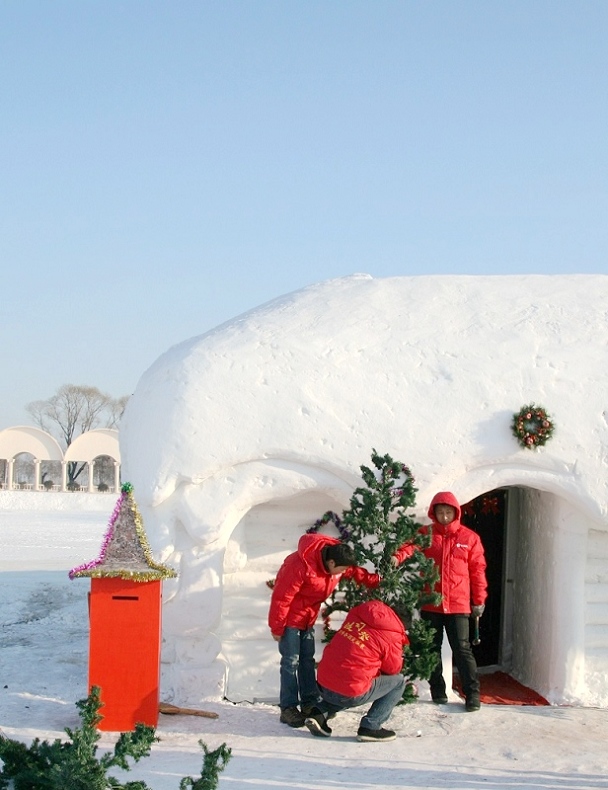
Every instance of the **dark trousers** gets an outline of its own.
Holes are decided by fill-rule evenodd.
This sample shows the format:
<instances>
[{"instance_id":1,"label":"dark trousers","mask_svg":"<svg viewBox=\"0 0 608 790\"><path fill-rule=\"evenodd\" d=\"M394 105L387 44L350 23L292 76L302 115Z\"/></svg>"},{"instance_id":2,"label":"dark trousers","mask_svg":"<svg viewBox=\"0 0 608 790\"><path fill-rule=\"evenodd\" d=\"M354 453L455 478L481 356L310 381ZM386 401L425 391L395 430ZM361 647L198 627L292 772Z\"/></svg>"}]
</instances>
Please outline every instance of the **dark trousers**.
<instances>
[{"instance_id":1,"label":"dark trousers","mask_svg":"<svg viewBox=\"0 0 608 790\"><path fill-rule=\"evenodd\" d=\"M434 648L439 658L438 664L433 671L429 680L432 698L446 697L446 689L441 658L441 651L444 628L452 651L454 663L458 671L464 694L466 698L479 698L480 688L476 663L471 647L469 635L469 615L459 614L447 614L425 611L421 611L421 618L429 623L435 629Z\"/></svg>"}]
</instances>

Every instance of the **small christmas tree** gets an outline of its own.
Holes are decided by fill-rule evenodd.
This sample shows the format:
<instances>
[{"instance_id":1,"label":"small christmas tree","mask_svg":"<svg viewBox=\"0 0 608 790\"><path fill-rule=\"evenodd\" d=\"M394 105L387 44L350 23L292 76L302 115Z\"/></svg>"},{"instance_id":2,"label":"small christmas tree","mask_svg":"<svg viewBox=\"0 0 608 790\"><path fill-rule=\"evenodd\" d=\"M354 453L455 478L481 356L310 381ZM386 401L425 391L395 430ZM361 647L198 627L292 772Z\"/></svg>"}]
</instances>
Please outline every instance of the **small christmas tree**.
<instances>
[{"instance_id":1,"label":"small christmas tree","mask_svg":"<svg viewBox=\"0 0 608 790\"><path fill-rule=\"evenodd\" d=\"M353 546L358 564L371 567L382 577L379 586L371 591L347 579L343 579L322 613L326 626L326 639L334 635L329 625L329 618L334 611L348 611L354 606L372 598L378 599L403 613L409 614L411 625L408 630L410 644L406 651L404 673L409 680L429 677L437 659L432 650L432 632L427 623L413 617L423 603L438 602L438 594L431 592L439 576L434 563L421 552L429 544L431 536L420 534L420 526L405 510L414 506L416 490L413 475L406 465L393 459L388 455L381 456L373 449L371 459L374 468L360 466L365 487L356 488L350 500L350 508L344 511L340 531L343 539ZM413 544L417 550L396 568L390 559L403 544ZM415 698L415 690L411 681L406 688L404 699L409 702Z\"/></svg>"}]
</instances>

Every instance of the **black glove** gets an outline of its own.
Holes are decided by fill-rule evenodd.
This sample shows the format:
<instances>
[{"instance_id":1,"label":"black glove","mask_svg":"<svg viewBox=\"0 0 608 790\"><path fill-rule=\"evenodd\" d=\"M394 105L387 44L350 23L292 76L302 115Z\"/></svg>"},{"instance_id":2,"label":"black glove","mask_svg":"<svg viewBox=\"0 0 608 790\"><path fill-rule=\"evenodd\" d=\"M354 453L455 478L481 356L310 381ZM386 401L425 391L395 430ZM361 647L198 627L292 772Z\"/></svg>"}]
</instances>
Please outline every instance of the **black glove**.
<instances>
[{"instance_id":1,"label":"black glove","mask_svg":"<svg viewBox=\"0 0 608 790\"><path fill-rule=\"evenodd\" d=\"M475 617L480 617L482 616L485 609L485 605L483 604L479 604L481 605L473 605L472 608L472 615Z\"/></svg>"}]
</instances>

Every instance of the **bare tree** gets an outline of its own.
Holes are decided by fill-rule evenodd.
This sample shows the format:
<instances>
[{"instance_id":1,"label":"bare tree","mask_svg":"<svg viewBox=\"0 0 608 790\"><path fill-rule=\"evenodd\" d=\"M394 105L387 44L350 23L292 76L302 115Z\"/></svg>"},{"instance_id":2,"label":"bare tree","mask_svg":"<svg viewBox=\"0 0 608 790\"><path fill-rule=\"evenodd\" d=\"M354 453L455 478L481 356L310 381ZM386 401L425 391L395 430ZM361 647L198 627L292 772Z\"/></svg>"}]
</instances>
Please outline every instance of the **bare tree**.
<instances>
[{"instance_id":1,"label":"bare tree","mask_svg":"<svg viewBox=\"0 0 608 790\"><path fill-rule=\"evenodd\" d=\"M127 402L128 396L115 399L95 387L66 384L60 387L56 394L43 401L35 401L28 404L25 408L38 426L57 438L66 450L78 435L98 427L116 428ZM85 465L78 466L76 462L69 462L68 467L68 484L74 484Z\"/></svg>"},{"instance_id":2,"label":"bare tree","mask_svg":"<svg viewBox=\"0 0 608 790\"><path fill-rule=\"evenodd\" d=\"M105 427L112 428L117 428L130 396L123 396L116 399L111 399L108 409L109 414L107 424Z\"/></svg>"}]
</instances>

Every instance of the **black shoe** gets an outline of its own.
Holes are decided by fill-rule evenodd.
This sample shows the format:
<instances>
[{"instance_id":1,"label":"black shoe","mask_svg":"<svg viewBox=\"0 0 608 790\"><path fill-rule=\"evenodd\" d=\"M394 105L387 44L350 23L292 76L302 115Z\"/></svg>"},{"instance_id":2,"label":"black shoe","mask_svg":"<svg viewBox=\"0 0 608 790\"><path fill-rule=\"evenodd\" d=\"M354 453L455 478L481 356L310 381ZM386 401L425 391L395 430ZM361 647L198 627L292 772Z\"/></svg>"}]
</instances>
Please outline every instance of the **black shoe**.
<instances>
[{"instance_id":1,"label":"black shoe","mask_svg":"<svg viewBox=\"0 0 608 790\"><path fill-rule=\"evenodd\" d=\"M480 702L479 698L475 697L467 697L465 704L465 708L467 712L474 712L480 710Z\"/></svg>"},{"instance_id":2,"label":"black shoe","mask_svg":"<svg viewBox=\"0 0 608 790\"><path fill-rule=\"evenodd\" d=\"M280 722L287 724L292 727L297 728L303 727L305 723L305 717L295 705L291 707L288 707L281 710Z\"/></svg>"},{"instance_id":3,"label":"black shoe","mask_svg":"<svg viewBox=\"0 0 608 790\"><path fill-rule=\"evenodd\" d=\"M382 728L376 730L364 727L359 727L357 734L357 741L388 741L396 739L396 732Z\"/></svg>"},{"instance_id":4,"label":"black shoe","mask_svg":"<svg viewBox=\"0 0 608 790\"><path fill-rule=\"evenodd\" d=\"M447 696L435 696L437 697L432 697L432 700L434 704L447 704L448 700Z\"/></svg>"},{"instance_id":5,"label":"black shoe","mask_svg":"<svg viewBox=\"0 0 608 790\"><path fill-rule=\"evenodd\" d=\"M305 725L314 736L327 737L331 736L332 732L331 728L327 724L325 717L320 711L318 713L310 716L305 719Z\"/></svg>"},{"instance_id":6,"label":"black shoe","mask_svg":"<svg viewBox=\"0 0 608 790\"><path fill-rule=\"evenodd\" d=\"M305 717L314 716L320 712L316 706L312 704L301 705L301 710ZM329 712L325 714L326 719L331 719L335 718L336 714L335 712Z\"/></svg>"},{"instance_id":7,"label":"black shoe","mask_svg":"<svg viewBox=\"0 0 608 790\"><path fill-rule=\"evenodd\" d=\"M302 714L306 717L313 716L320 712L315 703L309 703L305 704L300 705Z\"/></svg>"}]
</instances>

